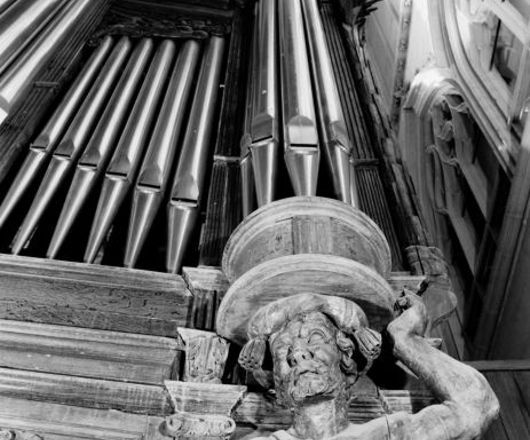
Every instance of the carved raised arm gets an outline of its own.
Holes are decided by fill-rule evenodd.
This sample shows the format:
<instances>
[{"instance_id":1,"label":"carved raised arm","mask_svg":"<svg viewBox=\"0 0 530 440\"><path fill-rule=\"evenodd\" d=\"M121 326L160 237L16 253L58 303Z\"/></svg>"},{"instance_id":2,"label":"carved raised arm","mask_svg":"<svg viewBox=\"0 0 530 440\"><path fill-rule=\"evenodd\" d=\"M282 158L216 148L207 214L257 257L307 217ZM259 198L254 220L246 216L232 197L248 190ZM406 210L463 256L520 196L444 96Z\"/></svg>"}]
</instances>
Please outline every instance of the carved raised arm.
<instances>
[{"instance_id":1,"label":"carved raised arm","mask_svg":"<svg viewBox=\"0 0 530 440\"><path fill-rule=\"evenodd\" d=\"M448 440L454 439L463 440L473 440L483 434L499 412L498 401L487 381L478 371L452 358L446 354L432 347L423 337L427 324L427 313L424 305L419 297L413 294L407 294L398 301L404 312L388 326L388 332L394 343L394 355L428 386L441 403L429 407L410 417L407 430L411 439ZM389 416L391 426L395 418L396 424L398 416Z\"/></svg>"}]
</instances>

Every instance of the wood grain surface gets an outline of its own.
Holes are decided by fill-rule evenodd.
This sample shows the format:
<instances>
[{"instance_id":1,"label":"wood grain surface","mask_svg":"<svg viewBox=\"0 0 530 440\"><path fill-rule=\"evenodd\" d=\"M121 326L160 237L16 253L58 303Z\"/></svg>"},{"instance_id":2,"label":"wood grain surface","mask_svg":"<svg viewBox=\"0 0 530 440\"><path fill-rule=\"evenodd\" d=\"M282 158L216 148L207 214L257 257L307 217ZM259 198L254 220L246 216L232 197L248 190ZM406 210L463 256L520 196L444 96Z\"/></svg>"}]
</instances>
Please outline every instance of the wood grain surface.
<instances>
[{"instance_id":1,"label":"wood grain surface","mask_svg":"<svg viewBox=\"0 0 530 440\"><path fill-rule=\"evenodd\" d=\"M184 281L180 276L145 271L103 266L0 254L0 318L5 319L74 326L106 330L166 336L173 336L177 334L177 328L188 324L192 306L193 296L188 290Z\"/></svg>"},{"instance_id":2,"label":"wood grain surface","mask_svg":"<svg viewBox=\"0 0 530 440\"><path fill-rule=\"evenodd\" d=\"M390 249L383 233L375 223L363 212L339 201L320 197L293 197L274 202L259 209L247 217L236 229L227 243L223 257L223 269L229 281L233 282L255 266L278 257L308 253L340 256L365 264L384 276L389 274L391 267Z\"/></svg>"},{"instance_id":3,"label":"wood grain surface","mask_svg":"<svg viewBox=\"0 0 530 440\"><path fill-rule=\"evenodd\" d=\"M152 384L159 383L172 377L174 365L180 358L180 352L185 349L182 340L162 337L70 327L48 325L14 321L0 320L0 367L85 377Z\"/></svg>"}]
</instances>

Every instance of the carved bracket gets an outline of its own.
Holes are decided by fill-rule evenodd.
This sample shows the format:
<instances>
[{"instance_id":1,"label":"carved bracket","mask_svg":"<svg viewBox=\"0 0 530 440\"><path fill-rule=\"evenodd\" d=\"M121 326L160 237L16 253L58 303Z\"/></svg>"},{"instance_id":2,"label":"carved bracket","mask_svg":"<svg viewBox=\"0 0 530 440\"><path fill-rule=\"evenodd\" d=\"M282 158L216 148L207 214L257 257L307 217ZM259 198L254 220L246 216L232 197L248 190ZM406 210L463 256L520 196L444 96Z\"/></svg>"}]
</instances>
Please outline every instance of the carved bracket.
<instances>
[{"instance_id":1,"label":"carved bracket","mask_svg":"<svg viewBox=\"0 0 530 440\"><path fill-rule=\"evenodd\" d=\"M181 328L179 331L185 343L185 360L182 380L186 382L215 383L220 384L223 376L230 345L225 339L221 338L214 333L210 332Z\"/></svg>"}]
</instances>

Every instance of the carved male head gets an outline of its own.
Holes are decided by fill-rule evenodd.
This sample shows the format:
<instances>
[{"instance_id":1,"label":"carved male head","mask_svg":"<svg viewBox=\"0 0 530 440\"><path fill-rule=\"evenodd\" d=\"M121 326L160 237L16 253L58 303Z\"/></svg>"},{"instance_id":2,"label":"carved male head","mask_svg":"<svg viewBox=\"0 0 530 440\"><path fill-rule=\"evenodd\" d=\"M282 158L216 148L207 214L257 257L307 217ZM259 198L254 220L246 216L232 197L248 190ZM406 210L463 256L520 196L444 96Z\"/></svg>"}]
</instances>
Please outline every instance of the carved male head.
<instances>
[{"instance_id":1,"label":"carved male head","mask_svg":"<svg viewBox=\"0 0 530 440\"><path fill-rule=\"evenodd\" d=\"M282 329L270 337L269 344L273 358L274 381L279 401L289 406L293 406L309 400L336 397L348 387L348 377L341 365L345 364L355 365L352 356L354 345L352 341L344 336L322 312L310 312L296 316L293 320L286 323ZM344 352L339 346L339 339L344 341Z\"/></svg>"},{"instance_id":2,"label":"carved male head","mask_svg":"<svg viewBox=\"0 0 530 440\"><path fill-rule=\"evenodd\" d=\"M381 339L378 333L368 328L367 318L361 308L351 301L341 298L310 294L302 294L274 302L260 309L250 321L249 332L250 341L245 345L240 356L240 362L245 368L260 373L268 341L273 361L274 386L279 402L291 407L312 401L335 398L346 393L361 374L367 371L379 353Z\"/></svg>"}]
</instances>

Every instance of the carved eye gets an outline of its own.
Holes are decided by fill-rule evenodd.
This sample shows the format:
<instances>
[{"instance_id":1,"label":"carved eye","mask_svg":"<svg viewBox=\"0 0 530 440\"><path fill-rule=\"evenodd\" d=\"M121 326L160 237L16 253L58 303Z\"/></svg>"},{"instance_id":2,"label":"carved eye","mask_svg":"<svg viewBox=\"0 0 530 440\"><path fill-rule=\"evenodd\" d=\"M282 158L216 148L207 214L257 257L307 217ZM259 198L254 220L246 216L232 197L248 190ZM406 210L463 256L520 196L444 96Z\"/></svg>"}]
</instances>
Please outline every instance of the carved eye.
<instances>
[{"instance_id":1,"label":"carved eye","mask_svg":"<svg viewBox=\"0 0 530 440\"><path fill-rule=\"evenodd\" d=\"M321 332L319 331L312 331L308 338L308 343L311 344L318 344L326 342L328 338Z\"/></svg>"},{"instance_id":2,"label":"carved eye","mask_svg":"<svg viewBox=\"0 0 530 440\"><path fill-rule=\"evenodd\" d=\"M287 362L290 366L292 366L293 360L293 355L292 357L293 351L292 347L288 347L285 353L285 358Z\"/></svg>"}]
</instances>

